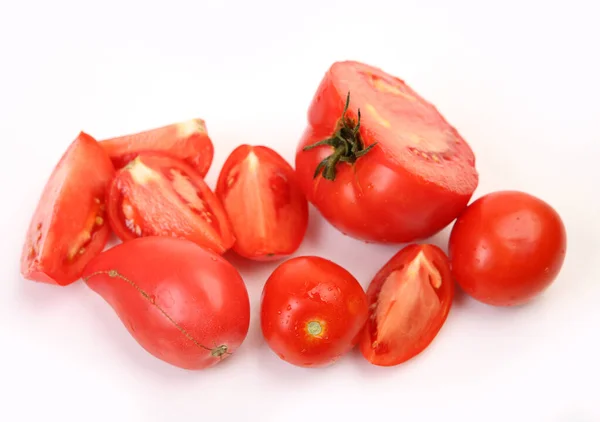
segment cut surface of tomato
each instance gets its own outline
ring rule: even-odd
[[[441,249],[433,245],[409,245],[398,253],[380,270],[371,283],[367,291],[370,315],[364,330],[360,348],[365,358],[375,365],[392,366],[406,361],[423,351],[432,341],[438,333],[446,319],[452,303],[454,294],[454,287],[447,258]]]
[[[200,119],[192,119],[186,121],[157,128],[133,134],[103,140],[99,143],[106,151],[112,159],[115,168],[119,169],[123,167],[138,155],[144,153],[152,153],[156,152],[174,157],[185,161],[189,164],[204,178],[209,169],[213,159],[214,149],[212,142],[207,132],[204,120]]]
[[[217,183],[216,192],[227,213],[233,229],[236,241],[232,249],[240,255],[250,259],[263,260],[277,259],[291,254],[299,247],[305,235],[308,222],[308,206],[306,198],[296,182],[294,170],[279,154],[269,148],[262,146],[241,145],[233,151],[224,164]]]
[[[434,106],[421,97],[403,81],[376,68],[358,62],[339,62],[333,64],[323,79],[309,109],[307,127],[298,146],[296,157],[296,168],[299,182],[309,201],[315,205],[327,220],[344,233],[360,239],[381,242],[407,242],[431,236],[449,224],[466,206],[479,182],[472,150],[454,127],[450,125]]]
[[[108,217],[114,231],[123,241],[145,236],[167,236],[187,239],[221,254],[230,248],[235,240],[228,219],[222,206],[215,195],[206,184],[198,172],[183,161],[168,156],[143,154],[138,156],[125,167],[118,172],[110,187]]]
[[[82,132],[72,143],[55,167],[42,193],[28,230],[21,258],[21,273],[27,279],[61,285],[66,285],[78,280],[86,264],[104,248],[110,234],[110,228],[105,222],[105,193],[114,174],[114,168],[107,154],[92,137]]]

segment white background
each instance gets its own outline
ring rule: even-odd
[[[596,1],[351,1],[131,1],[1,1],[0,12],[1,271],[0,278],[0,421],[343,421],[348,420],[582,422],[600,422],[598,399],[600,303],[600,197],[600,4]],[[239,143],[268,144],[293,163],[295,146],[305,125],[308,105],[324,72],[334,60],[359,59],[401,77],[437,106],[474,148],[481,177],[475,197],[498,189],[521,189],[551,202],[564,219],[568,233],[567,259],[557,282],[535,303],[516,309],[496,309],[460,296],[440,334],[422,356],[395,368],[375,368],[354,352],[326,370],[298,369],[279,360],[261,340],[257,316],[261,287],[275,265],[253,265],[236,261],[247,283],[253,308],[251,330],[239,353],[211,370],[189,373],[160,362],[140,349],[105,302],[81,282],[62,288],[22,280],[17,268],[25,231],[43,185],[60,155],[82,129],[99,138],[134,132],[195,117],[205,118],[217,151],[208,179],[212,187],[226,155]],[[313,209],[308,236],[297,254],[318,254],[345,266],[366,286],[373,275],[401,246],[368,245],[346,238],[327,225]],[[432,240],[445,247],[448,229]]]

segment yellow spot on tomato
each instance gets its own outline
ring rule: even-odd
[[[381,116],[377,110],[370,104],[368,102],[365,106],[365,108],[370,115],[382,126],[389,129],[391,126],[390,122]]]

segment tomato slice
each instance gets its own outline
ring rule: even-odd
[[[236,239],[233,249],[236,253],[247,258],[259,260],[277,259],[289,255],[297,250],[305,235],[308,222],[308,205],[305,197],[296,182],[294,170],[281,156],[271,149],[263,146],[241,145],[233,151],[226,161],[220,173],[216,189],[216,193],[223,205],[230,219]],[[252,216],[252,224],[248,224],[248,216]]]
[[[201,119],[194,119],[169,125],[137,133],[104,140],[100,143],[110,156],[116,169],[120,169],[139,154],[157,152],[168,155],[185,161],[204,177],[208,171],[212,162],[214,151],[213,145],[207,133],[205,122]]]
[[[361,339],[360,349],[365,358],[371,363],[381,366],[393,366],[406,361],[420,353],[432,342],[447,318],[454,296],[454,287],[448,259],[442,250],[436,246],[428,244],[424,245],[413,244],[406,247],[389,260],[374,278],[367,291],[370,314]]]
[[[114,174],[114,168],[107,154],[92,137],[82,132],[71,144],[54,169],[42,193],[28,230],[21,258],[21,273],[26,279],[60,285],[67,285],[77,280],[90,260],[102,251],[110,234],[110,228],[105,222],[105,192]]]
[[[206,184],[199,173],[183,161],[168,156],[155,154],[141,154],[119,171],[110,186],[108,216],[111,225],[116,234],[124,241],[145,236],[168,236],[188,239],[221,255],[232,246],[235,240],[224,209],[215,195]]]

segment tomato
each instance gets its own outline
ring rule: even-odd
[[[105,222],[105,192],[114,174],[114,169],[108,156],[93,138],[82,132],[71,144],[55,167],[43,190],[36,209],[30,223],[21,257],[21,272],[24,277],[31,280],[61,285],[70,284],[79,278],[86,264],[104,248],[110,234],[110,228]]]
[[[167,156],[141,154],[119,171],[110,186],[108,216],[111,225],[116,234],[124,241],[143,236],[169,236],[189,239],[220,254],[229,249],[235,241],[227,216],[218,199],[205,183],[200,174],[185,162]]]
[[[412,244],[402,249],[381,268],[368,287],[367,292],[370,313],[360,344],[360,349],[364,357],[373,364],[381,366],[394,366],[409,360],[420,353],[431,344],[445,322],[453,301],[454,289],[448,258],[439,247],[429,244],[418,245]]]
[[[294,170],[281,156],[271,149],[263,146],[241,145],[233,151],[226,161],[219,176],[216,191],[229,217],[236,240],[233,249],[238,254],[247,258],[259,260],[270,260],[289,255],[298,249],[306,232],[308,221],[308,206],[306,198],[296,182]],[[252,223],[248,224],[248,216],[252,216]]]
[[[263,289],[261,305],[261,324],[263,335],[270,348],[282,359],[294,365],[306,367],[321,367],[331,364],[354,347],[367,317],[367,302],[365,293],[356,279],[347,271],[331,261],[319,257],[305,256],[293,258],[283,263],[271,274]]]
[[[200,369],[213,366],[236,351],[247,335],[250,315],[249,297],[243,280],[235,268],[220,256],[198,246],[188,240],[163,237],[144,237],[121,244],[101,254],[90,262],[83,275],[88,286],[102,297],[114,310],[129,332],[141,346],[154,356],[173,365],[186,369]]]
[[[560,272],[566,253],[566,233],[564,225],[558,213],[547,203],[531,195],[516,191],[502,191],[489,194],[473,202],[457,220],[452,230],[449,243],[449,250],[453,273],[456,280],[465,292],[479,301],[495,306],[512,306],[527,303],[547,288]]]
[[[422,98],[403,81],[371,66],[355,62],[339,62],[333,64],[322,81],[314,97],[308,113],[308,126],[298,146],[296,154],[296,168],[299,182],[307,197],[330,223],[346,234],[364,240],[390,243],[411,241],[433,235],[454,220],[467,205],[478,183],[478,175],[472,150],[459,134],[432,105]]]
[[[205,122],[201,119],[193,119],[183,122],[169,125],[137,133],[104,140],[100,143],[110,156],[116,168],[119,169],[123,167],[141,153],[149,153],[156,152],[169,155],[185,161],[195,169],[204,178],[211,165],[214,153],[213,145],[207,133]]]

